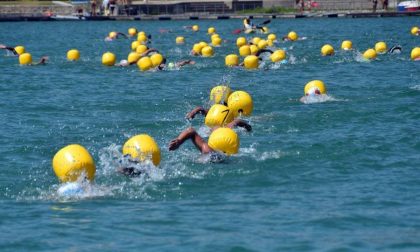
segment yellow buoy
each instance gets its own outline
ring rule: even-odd
[[[377,42],[375,45],[375,51],[379,54],[383,54],[387,52],[387,47],[386,43],[381,41],[382,42]]]
[[[192,28],[193,31],[195,32],[199,31],[199,26],[197,25],[193,25]]]
[[[230,88],[230,87],[224,85],[220,85],[213,88],[212,89],[210,93],[210,101],[214,102],[212,103],[215,104],[227,104],[228,98],[232,92]]]
[[[352,41],[348,40],[346,40],[342,42],[341,47],[343,50],[352,50]]]
[[[411,30],[411,34],[417,36],[419,35],[419,28],[417,27],[412,27]]]
[[[206,46],[202,48],[201,51],[201,55],[204,57],[212,57],[214,53],[213,50],[213,48],[209,46]]]
[[[232,111],[234,115],[234,117],[238,117],[240,115],[246,116],[250,116],[252,114],[253,108],[253,102],[252,98],[247,92],[243,91],[235,91],[229,96],[228,101],[228,107],[233,110]]]
[[[230,155],[238,153],[240,142],[239,138],[235,131],[229,128],[223,128],[223,127],[215,130],[211,133],[208,140],[208,144],[210,148],[216,151],[222,152],[228,155]]]
[[[137,37],[137,41],[138,41],[142,44],[146,44],[148,40],[147,36],[145,34],[139,33]]]
[[[108,66],[114,66],[116,61],[116,57],[115,54],[114,54],[110,52],[107,52],[103,54],[102,59],[102,64]]]
[[[177,37],[176,38],[176,44],[184,44],[185,42],[185,40],[183,36],[179,36]]]
[[[411,54],[411,59],[414,60],[419,60],[420,58],[420,47],[416,47],[412,49]]]
[[[220,46],[222,41],[223,40],[219,37],[214,37],[212,40],[212,45],[215,46]]]
[[[151,136],[145,134],[142,134],[131,137],[124,145],[123,148],[123,155],[130,155],[131,158],[138,161],[143,162],[147,160],[151,160],[155,166],[159,165],[161,159],[161,155],[159,147],[155,141]]]
[[[25,53],[25,48],[22,46],[16,46],[14,49],[18,55],[20,55],[24,53]]]
[[[307,95],[322,94],[326,94],[326,90],[327,91],[324,83],[320,80],[312,80],[305,85],[304,90],[304,94]]]
[[[164,59],[164,58],[161,54],[157,53],[155,54],[153,54],[150,58],[152,62],[154,68],[155,67],[156,67],[163,63]]]
[[[259,37],[254,37],[252,40],[252,44],[257,45],[258,45],[259,41],[260,43],[261,38]]]
[[[117,38],[118,33],[114,31],[113,31],[109,33],[109,38],[115,39],[116,38]]]
[[[257,56],[253,55],[248,55],[250,56],[246,56],[244,60],[244,67],[247,69],[254,69],[258,68],[259,64],[259,60]]]
[[[32,57],[30,53],[24,53],[20,55],[19,56],[19,64],[22,65],[27,65],[32,64]]]
[[[140,33],[139,31],[137,35],[139,36],[142,35],[143,36],[147,36],[145,32],[143,31],[140,31]]]
[[[141,54],[142,54],[149,49],[148,48],[146,45],[141,44],[137,46],[136,49],[136,53]]]
[[[238,37],[236,41],[236,44],[238,48],[239,48],[247,44],[247,41],[245,37]]]
[[[153,67],[153,63],[151,59],[149,59],[151,58],[146,56],[146,57],[139,58],[141,59],[137,61],[137,64],[140,70],[142,71],[146,71],[152,68]]]
[[[363,53],[363,57],[368,60],[374,60],[377,56],[377,54],[375,50],[373,49],[368,49]]]
[[[269,40],[271,39],[267,40],[267,45],[271,47],[271,46],[275,45],[274,44],[273,40]]]
[[[137,33],[137,29],[135,28],[129,28],[128,30],[128,34],[131,36],[135,36]]]
[[[61,149],[57,152],[53,158],[52,162],[52,166],[55,173],[59,180],[63,182],[72,182],[77,180],[81,175],[86,176],[87,179],[91,181],[94,179],[96,168],[92,157],[89,153],[83,146],[77,144],[73,144],[65,147]]]
[[[132,64],[137,62],[140,58],[140,54],[139,54],[135,52],[130,52],[127,58],[128,63]]]
[[[292,31],[288,33],[287,38],[292,41],[296,41],[298,38],[298,36],[296,32]]]
[[[230,54],[225,57],[225,65],[228,66],[238,66],[239,64],[239,57],[235,54]]]
[[[334,55],[334,48],[329,44],[325,44],[321,49],[321,55],[324,56],[330,56]]]
[[[67,59],[70,61],[77,61],[80,57],[80,52],[76,49],[72,49],[68,51],[67,54]]]
[[[133,41],[131,44],[131,47],[132,51],[136,51],[136,50],[139,45],[141,45],[141,43],[140,42],[136,40],[137,41]]]
[[[251,50],[249,45],[244,45],[239,48],[239,52],[240,56],[244,57],[250,55],[251,55]]]
[[[275,63],[276,62],[278,62],[284,60],[286,58],[286,54],[284,50],[277,50],[270,55],[270,57],[271,61]]]
[[[215,33],[213,34],[212,34],[210,38],[212,39],[210,40],[212,40],[217,37],[221,38],[220,37],[219,34]]]
[[[251,54],[254,55],[259,51],[259,50],[258,46],[254,45],[250,45]]]
[[[202,41],[198,43],[201,45],[199,46],[205,47],[209,45],[206,43],[207,42]]]
[[[208,30],[208,34],[212,34],[216,32],[216,29],[213,27],[209,27]]]
[[[227,106],[220,104],[213,104],[207,113],[207,114],[205,118],[205,124],[209,127],[222,126],[227,124],[233,121],[234,117],[232,112],[231,111]]]
[[[268,35],[267,38],[269,40],[275,41],[277,37],[276,36],[276,35],[272,33]]]
[[[267,34],[269,32],[269,28],[265,26],[263,27],[262,28],[262,32],[263,34]]]
[[[197,43],[193,45],[192,51],[196,53],[197,54],[201,54],[201,49],[203,48],[201,44]]]
[[[265,49],[267,46],[268,45],[266,40],[262,40],[262,38],[258,43],[257,45],[259,49]]]

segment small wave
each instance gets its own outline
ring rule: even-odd
[[[418,91],[420,91],[420,85],[417,85],[410,87],[410,89]]]
[[[305,104],[322,103],[332,101],[339,101],[339,100],[329,95],[323,94],[325,95],[309,96],[305,96],[300,99],[301,102]]]

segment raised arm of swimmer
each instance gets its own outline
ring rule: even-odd
[[[195,61],[188,59],[190,60],[186,60],[180,61],[176,63],[177,67],[181,67],[185,65],[191,64],[191,65],[195,64]]]
[[[12,47],[7,47],[6,45],[0,44],[0,49],[4,49],[9,51],[13,53],[13,54],[17,56],[18,54],[14,48]]]
[[[208,110],[207,110],[202,107],[196,107],[196,108],[191,111],[192,112],[187,113],[186,118],[186,119],[190,120],[194,118],[197,114],[200,114],[206,116],[208,112]]]
[[[226,127],[231,128],[240,127],[245,128],[248,132],[252,131],[252,128],[250,124],[249,124],[245,121],[241,119],[236,118],[236,119],[233,120],[233,121],[226,125]]]
[[[274,52],[272,50],[268,49],[262,49],[258,51],[255,55],[258,57],[260,54],[264,53],[268,53],[272,54]]]
[[[170,141],[169,146],[169,150],[172,151],[178,149],[186,140],[191,139],[191,140],[196,147],[196,148],[200,150],[202,154],[206,154],[211,152],[213,151],[203,139],[195,130],[195,129],[191,127],[181,132],[178,137]]]
[[[119,35],[120,36],[121,36],[125,38],[127,38],[129,37],[125,34],[120,32],[117,32],[117,39]]]
[[[150,48],[148,49],[141,54],[141,57],[148,56],[149,54],[154,52],[158,53],[160,52],[156,49],[154,48]]]

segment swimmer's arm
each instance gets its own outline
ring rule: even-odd
[[[272,50],[268,49],[261,49],[263,50],[259,50],[256,54],[257,58],[260,54],[265,53],[267,52],[271,54],[274,52]]]
[[[124,36],[122,37],[127,38],[129,37],[125,34],[120,32],[117,32],[117,39],[119,35],[120,36]]]
[[[19,55],[18,54],[14,48],[12,47],[8,47],[2,44],[0,44],[0,49],[4,49],[10,51],[15,55]]]
[[[159,53],[159,51],[158,50],[154,48],[149,48],[151,49],[148,49],[144,52],[141,54],[141,58],[142,57],[146,56],[153,52]]]
[[[195,130],[195,129],[191,127],[180,133],[180,134],[177,138],[173,139],[169,144],[169,150],[172,151],[178,149],[186,140],[191,139],[193,143],[196,147],[198,149],[204,154],[210,153],[212,150],[208,145]]]
[[[45,65],[47,60],[48,60],[48,57],[47,56],[43,56],[44,57],[41,57],[40,61],[38,63],[32,64],[35,65]]]
[[[226,127],[230,128],[239,127],[245,128],[248,132],[252,131],[252,129],[251,125],[249,125],[246,121],[239,119],[234,119],[233,121],[226,125]]]
[[[196,108],[191,111],[192,112],[187,113],[186,118],[186,119],[190,120],[194,118],[196,114],[201,114],[205,116],[207,115],[208,111],[209,110],[207,110],[202,107],[196,107]]]
[[[177,67],[181,67],[185,65],[191,64],[191,65],[195,64],[195,61],[189,60],[182,60],[184,61],[177,62],[176,65]]]

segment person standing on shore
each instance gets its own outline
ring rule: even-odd
[[[372,0],[373,6],[373,11],[375,14],[376,11],[378,0]]]
[[[91,0],[91,16],[96,16],[96,8],[97,4],[96,0]]]

